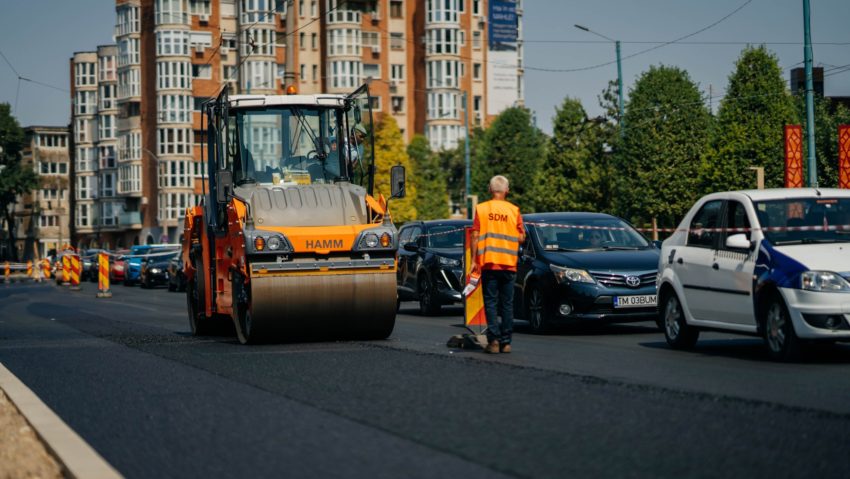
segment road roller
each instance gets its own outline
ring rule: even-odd
[[[286,341],[303,337],[383,339],[392,334],[397,308],[396,276],[398,235],[388,208],[389,199],[404,197],[405,172],[402,166],[392,167],[389,197],[374,191],[375,154],[369,85],[364,85],[349,95],[229,95],[226,89],[202,108],[205,168],[202,200],[185,213],[182,257],[187,284],[187,310],[193,335],[213,334],[231,322],[242,344]]]

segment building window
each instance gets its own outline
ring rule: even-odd
[[[472,49],[476,50],[480,50],[481,48],[481,32],[479,31],[473,31]]]
[[[463,9],[463,0],[426,0],[426,23],[457,23],[459,18],[459,14]]]
[[[318,16],[318,9],[317,0],[311,0],[310,11],[310,16],[314,18]]]
[[[122,204],[112,201],[101,203],[101,224],[108,226],[118,225],[118,218]],[[107,196],[114,196],[114,192],[113,194]]]
[[[381,78],[381,68],[380,64],[372,64],[366,63],[368,64],[363,64],[363,74],[364,78],[370,78],[377,79]]]
[[[275,87],[274,80],[274,74],[276,67],[275,62],[263,61],[249,61],[243,66],[242,84],[242,88],[246,90],[261,88],[269,89]]]
[[[211,79],[212,68],[211,65],[200,65],[192,64],[192,74],[193,78],[204,79]]]
[[[390,48],[393,50],[404,50],[404,33],[390,33]]]
[[[391,98],[392,112],[395,114],[404,113],[404,97],[400,96],[392,96]]]
[[[83,63],[75,63],[75,86],[84,86],[95,85],[96,81],[95,72],[95,63],[90,63],[87,62]]]
[[[183,0],[156,0],[155,5],[155,21],[157,25],[170,24],[188,24],[188,16],[183,10]]]
[[[300,64],[299,75],[300,80],[303,81],[306,79],[306,65],[304,64]]]
[[[108,55],[110,56],[102,56],[98,58],[99,82],[116,81],[116,60],[114,56]]]
[[[327,7],[328,23],[350,23],[361,24],[361,15],[360,11],[352,9],[347,9],[347,2],[344,0],[327,0]]]
[[[118,156],[119,162],[137,160],[141,159],[141,132],[132,132],[124,134],[119,137]]]
[[[37,136],[37,144],[39,147],[50,148],[62,148],[67,146],[67,137],[63,135],[41,134]]]
[[[331,79],[331,86],[334,88],[355,88],[360,84],[362,67],[362,63],[358,61],[335,61],[330,63]]]
[[[91,124],[91,120],[83,118],[76,118],[75,121],[75,131],[74,129],[76,143],[86,143],[95,141],[92,135]]]
[[[189,54],[189,31],[168,30],[164,31],[156,31],[157,56],[179,55],[184,56]]]
[[[458,88],[458,80],[460,71],[459,62],[455,60],[438,60],[426,62],[426,84],[428,88]]]
[[[110,140],[115,139],[116,131],[116,123],[114,115],[102,115],[98,117],[98,134],[99,140]]]
[[[318,65],[314,64],[312,66],[312,79],[314,82],[318,80]]]
[[[175,188],[179,187],[186,188],[193,186],[193,180],[194,172],[192,166],[193,160],[169,160],[160,162],[159,167],[159,179],[158,183],[160,188]]]
[[[428,52],[434,54],[458,54],[460,43],[460,30],[453,28],[441,28],[437,29],[431,29],[426,32],[426,43]]]
[[[139,13],[139,7],[135,6],[123,5],[117,8],[117,15],[116,36],[122,36],[140,32]]]
[[[211,13],[210,0],[190,0],[190,10],[191,14],[198,15],[210,15]]]
[[[390,0],[390,18],[403,18],[403,2],[400,0]]]
[[[141,165],[135,164],[123,165],[119,168],[119,180],[118,189],[120,194],[135,193],[141,193]]]
[[[481,110],[482,98],[482,96],[478,95],[473,97],[473,110],[476,114],[480,114]]]
[[[77,227],[85,227],[89,225],[90,218],[89,217],[89,204],[77,204],[76,220],[75,222]]]
[[[119,49],[118,64],[119,67],[131,65],[138,65],[140,62],[139,38],[126,38],[118,41],[118,51]]]
[[[76,150],[76,156],[75,160],[76,164],[76,173],[96,171],[97,167],[97,162],[95,156],[95,148],[87,147],[78,147]]]
[[[189,42],[191,47],[197,52],[203,52],[205,48],[210,48],[212,45],[212,34],[209,32],[203,32],[193,31],[189,33]]]
[[[429,120],[452,119],[459,119],[458,100],[458,94],[447,92],[440,92],[438,93],[427,93],[427,116]]]
[[[370,107],[373,112],[380,112],[382,109],[382,97],[380,96],[370,96],[369,99]]]
[[[348,55],[357,56],[361,55],[361,30],[359,29],[336,29],[328,30],[328,55]]]
[[[160,123],[187,123],[191,121],[192,96],[188,95],[158,95],[158,111]]]
[[[473,11],[473,15],[480,15],[480,0],[472,0]]]
[[[96,113],[96,91],[77,91],[75,97],[75,115],[92,115]]]
[[[307,47],[306,42],[306,34],[302,31],[299,35],[299,48],[302,50],[306,50]]]
[[[99,110],[108,110],[113,109],[117,107],[115,101],[117,90],[117,85],[113,84],[107,85],[101,85],[99,88],[99,103],[100,101]]]
[[[431,125],[427,128],[426,135],[433,150],[440,150],[457,148],[458,140],[463,138],[463,129],[458,125]]]
[[[176,155],[174,154],[188,155],[192,153],[192,132],[191,128],[158,128],[158,155]]]
[[[272,13],[276,10],[275,5],[275,0],[241,0],[241,23],[245,24],[262,23],[274,23],[274,16]],[[287,0],[278,0],[277,5],[286,7],[285,6]]]
[[[391,64],[391,75],[390,79],[393,81],[404,81],[404,64]]]
[[[111,145],[107,146],[101,146],[98,148],[99,156],[99,162],[100,168],[104,169],[109,168],[114,168],[116,165],[116,158],[115,147]]]
[[[115,173],[110,172],[100,174],[100,197],[108,197],[115,196]]]
[[[128,70],[119,72],[118,77],[119,77],[118,86],[118,96],[123,99],[135,97],[140,97],[140,70],[136,68],[132,68]]]
[[[168,89],[180,89],[187,90],[192,88],[190,72],[190,63],[186,61],[181,62],[163,61],[157,63],[157,89],[161,90]]]
[[[183,218],[187,208],[197,203],[198,199],[196,195],[189,193],[160,193],[158,205],[158,219],[162,221],[173,220],[179,220]]]
[[[311,48],[315,51],[318,47],[318,37],[317,33],[312,33],[311,36]]]
[[[480,63],[474,63],[473,66],[473,77],[476,81],[481,79],[481,70],[482,64]]]
[[[76,199],[81,200],[93,198],[97,188],[97,181],[95,176],[77,176],[77,184]]]
[[[268,29],[253,28],[253,29],[243,31],[242,40],[242,56],[255,55],[274,56],[275,52],[275,48],[276,34],[274,30]],[[300,38],[303,44],[303,32]]]

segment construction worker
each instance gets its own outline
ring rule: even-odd
[[[490,179],[489,188],[492,199],[477,205],[472,230],[471,256],[475,259],[471,269],[471,275],[480,274],[483,291],[486,321],[488,325],[487,332],[488,344],[484,351],[491,354],[498,353],[510,353],[513,324],[513,297],[519,246],[525,241],[525,235],[519,208],[505,199],[509,191],[509,180],[500,174]],[[501,324],[498,320],[497,316],[501,316]]]

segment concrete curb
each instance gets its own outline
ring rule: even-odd
[[[24,384],[0,362],[0,387],[36,432],[47,448],[61,464],[69,477],[77,479],[100,478],[106,479],[121,478],[121,474],[109,464],[76,433],[69,427]]]

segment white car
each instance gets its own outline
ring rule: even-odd
[[[659,319],[669,345],[680,350],[694,347],[701,330],[718,330],[763,336],[771,357],[787,361],[798,354],[803,341],[850,341],[850,229],[850,190],[806,188],[740,191],[717,193],[703,197],[693,206],[672,236],[663,242],[659,266],[658,295]]]

